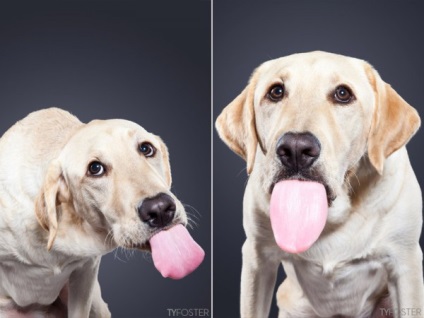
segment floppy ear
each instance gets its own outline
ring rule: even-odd
[[[38,222],[45,230],[49,231],[49,235],[47,247],[49,251],[52,247],[57,234],[59,216],[58,215],[57,206],[64,202],[68,201],[70,196],[68,188],[62,174],[62,170],[59,161],[53,161],[48,168],[41,191],[35,202],[35,211]]]
[[[405,145],[416,132],[420,125],[420,118],[416,110],[412,107],[388,84],[383,81],[375,70],[370,67],[367,73],[371,83],[374,88],[376,99],[376,105],[373,116],[368,142],[368,155],[371,163],[381,176],[383,172],[384,164],[385,159],[398,149]]]
[[[165,144],[160,137],[158,137],[160,144],[162,156],[163,163],[164,165],[165,179],[168,186],[170,187],[172,183],[172,178],[170,164],[169,157],[169,153],[167,148]]]
[[[233,151],[244,159],[247,163],[247,175],[251,173],[253,168],[258,140],[255,123],[254,102],[254,92],[257,80],[256,71],[252,77],[247,87],[228,105],[224,109],[218,117],[215,124],[218,133],[220,137],[229,147]]]

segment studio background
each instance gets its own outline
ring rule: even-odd
[[[210,161],[210,2],[190,0],[162,1],[6,1],[0,7],[0,134],[32,111],[52,106],[60,107],[69,111],[85,122],[96,119],[122,118],[134,121],[149,131],[161,136],[169,148],[173,180],[172,190],[182,202],[191,206],[188,211],[197,217],[197,225],[189,232],[207,253],[204,262],[194,273],[179,281],[164,279],[155,269],[150,255],[135,252],[130,256],[123,252],[112,253],[102,258],[99,276],[103,297],[108,304],[114,318],[169,317],[168,308],[210,308],[210,265],[211,261],[210,238]]]
[[[360,58],[368,61],[378,70],[384,81],[391,84],[400,95],[420,112],[424,120],[423,86],[424,56],[423,32],[424,24],[422,17],[424,6],[421,1],[342,1],[328,0],[322,1],[304,0],[300,1],[278,0],[213,0],[214,30],[213,36],[214,50],[214,120],[218,116],[222,109],[238,95],[246,85],[253,69],[264,61],[295,53],[317,50],[322,50]],[[245,162],[230,150],[214,133],[214,274],[214,316],[218,318],[239,316],[239,304],[241,261],[241,249],[245,236],[242,226],[242,199],[247,178]],[[411,162],[421,186],[424,186],[424,151],[423,146],[424,130],[423,127],[407,145]],[[270,317],[277,317],[278,312],[274,299]],[[281,283],[284,276],[281,270],[275,287]]]

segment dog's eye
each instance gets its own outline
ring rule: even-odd
[[[156,149],[150,143],[146,142],[145,142],[141,144],[140,143],[139,150],[145,157],[151,157],[155,155],[156,151]]]
[[[337,87],[334,94],[334,98],[337,102],[342,103],[349,103],[353,98],[353,96],[350,89],[347,87],[342,85]]]
[[[106,171],[105,168],[102,163],[101,163],[97,161],[94,161],[90,163],[88,167],[88,174],[92,176],[100,176],[104,175],[105,171]]]
[[[268,99],[269,99],[274,102],[277,102],[283,99],[285,90],[284,89],[284,85],[280,84],[275,84],[277,85],[272,86],[267,95]]]

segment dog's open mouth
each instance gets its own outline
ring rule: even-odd
[[[202,263],[205,254],[203,250],[193,239],[190,235],[185,226],[178,224],[168,228],[164,229],[154,234],[149,241],[136,247],[142,250],[151,252],[154,264],[157,270],[161,273],[163,277],[168,277],[174,279],[180,279],[186,276],[192,272]]]
[[[332,203],[336,198],[336,197],[330,186],[326,182],[320,173],[318,173],[313,169],[307,171],[297,172],[298,173],[282,170],[278,173],[271,184],[269,189],[269,193],[272,194],[274,187],[278,182],[286,180],[291,180],[308,181],[320,183],[324,186],[326,193],[328,206],[331,207]]]
[[[270,213],[271,225],[277,245],[284,251],[295,254],[303,252],[310,248],[316,242],[323,230],[327,220],[328,208],[334,199],[329,187],[324,184],[321,179],[314,175],[314,178],[294,175],[290,177],[284,176],[281,178],[277,178],[270,188],[271,192]]]

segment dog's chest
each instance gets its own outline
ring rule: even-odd
[[[50,268],[24,264],[14,261],[3,261],[0,265],[0,295],[2,294],[12,298],[17,305],[23,307],[33,304],[49,305],[55,301],[61,290],[67,282],[73,270],[80,265],[77,262],[64,267],[54,266]]]
[[[380,296],[387,285],[387,274],[382,263],[374,260],[360,260],[342,264],[330,264],[318,265],[303,261],[294,264],[295,270],[300,284],[311,304],[319,315],[325,317],[340,315],[346,316],[361,317],[371,312],[374,305],[375,297]]]

